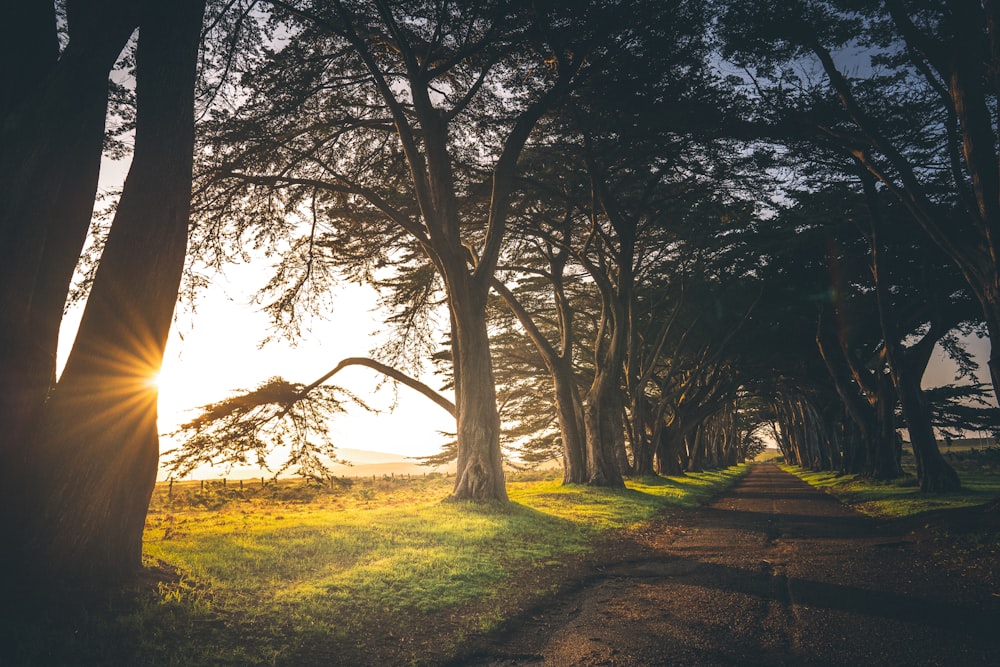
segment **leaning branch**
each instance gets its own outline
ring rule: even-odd
[[[342,360],[330,371],[302,389],[297,396],[295,400],[301,399],[311,391],[324,383],[343,369],[352,366],[363,366],[374,370],[419,392],[447,411],[452,417],[456,417],[456,407],[453,403],[427,385],[405,374],[398,370],[370,358],[362,357],[350,357]]]

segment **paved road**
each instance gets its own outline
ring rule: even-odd
[[[971,589],[961,577],[945,576],[904,534],[856,513],[773,465],[756,465],[744,479],[709,506],[672,515],[625,550],[635,557],[606,568],[551,604],[519,620],[462,665],[945,665],[949,666],[1000,665],[1000,601],[988,591]]]

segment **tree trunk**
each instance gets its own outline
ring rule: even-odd
[[[70,42],[56,64],[35,68],[38,80],[21,80],[19,89],[4,91],[9,95],[0,122],[0,427],[5,435],[0,442],[0,466],[15,485],[23,479],[19,471],[30,454],[25,447],[31,426],[54,383],[57,341],[68,289],[90,225],[99,175],[108,91],[108,75],[138,21],[130,2],[116,0],[79,5],[74,16],[78,17],[70,27]],[[56,39],[53,25],[51,34],[33,33],[46,53]],[[4,84],[19,85],[4,75]]]
[[[486,293],[475,286],[462,266],[452,273],[454,277],[448,292],[452,315],[457,423],[458,453],[456,479],[453,494],[456,499],[483,501],[507,501],[499,441],[500,424],[496,404],[495,384],[486,321]]]
[[[156,393],[152,381],[162,361],[186,253],[193,147],[193,114],[195,67],[205,0],[181,0],[171,3],[148,2],[142,11],[137,59],[137,123],[134,158],[72,352],[60,381],[43,411],[38,433],[34,499],[37,512],[29,543],[36,565],[52,581],[74,580],[79,585],[98,584],[126,577],[141,567],[141,542],[145,514],[155,480],[159,450],[156,423]]]
[[[903,382],[899,388],[900,398],[906,420],[918,472],[918,479],[921,491],[938,493],[955,491],[961,489],[961,482],[956,472],[941,456],[933,431],[928,407],[923,399],[919,385],[915,387],[911,382]]]
[[[994,402],[1000,404],[1000,288],[986,296],[977,293],[984,315],[990,342],[990,348],[988,360],[988,368],[994,393]]]
[[[0,69],[0,118],[5,118],[14,110],[33,96],[40,82],[47,78],[58,62],[59,52],[55,7],[55,3],[45,0],[21,0],[7,3],[4,7],[5,23],[11,28],[0,42],[0,62],[18,64]]]
[[[584,419],[586,436],[588,475],[588,484],[597,486],[624,487],[624,483],[615,451],[621,437],[621,433],[615,434],[616,423],[611,414],[616,405],[611,396],[612,391],[619,391],[620,363],[612,363],[598,369],[584,405]],[[606,355],[605,362],[613,355]]]
[[[552,376],[555,387],[556,405],[563,450],[563,484],[581,484],[587,482],[587,469],[585,432],[582,420],[582,407],[569,360],[565,360]]]
[[[702,450],[704,442],[703,433],[703,428],[698,427],[692,432],[693,440],[689,454],[686,469],[689,472],[700,472],[703,468],[703,461]]]
[[[841,469],[844,474],[865,474],[865,455],[866,449],[864,432],[854,421],[845,415],[842,420],[843,433],[842,444],[844,448],[843,460]]]
[[[638,399],[633,398],[631,407],[632,449],[633,460],[632,475],[639,477],[656,475],[659,468],[656,459],[660,450],[661,436],[666,427],[664,420],[668,405],[667,401],[661,400],[653,407],[648,399],[643,397]]]
[[[873,409],[874,425],[869,431],[870,437],[866,439],[866,463],[865,476],[877,480],[890,480],[902,476],[902,470],[900,466],[897,437],[893,410],[895,403],[890,379],[884,375],[878,379],[878,389]]]
[[[683,447],[683,432],[670,426],[664,425],[660,430],[657,441],[656,461],[656,472],[662,475],[675,476],[680,476],[684,474],[684,465],[682,464],[680,452]]]
[[[629,290],[622,278],[617,293],[611,295],[611,290],[605,290],[604,318],[610,313],[611,336],[602,354],[600,337],[597,342],[595,357],[596,372],[584,402],[584,419],[587,450],[588,485],[624,488],[624,481],[616,448],[623,446],[623,436],[620,416],[621,406],[620,393],[626,338],[625,308],[622,302],[626,300]]]
[[[612,395],[612,407],[609,413],[610,427],[613,438],[613,449],[619,472],[623,476],[633,475],[633,468],[628,456],[625,437],[625,422],[623,400],[623,394],[615,391]]]

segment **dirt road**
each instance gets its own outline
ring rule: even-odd
[[[462,665],[1000,665],[1000,601],[995,592],[943,571],[898,526],[859,515],[773,465],[756,465],[744,479],[709,506],[670,515],[628,544],[620,544],[622,559],[581,580],[575,588],[513,623],[460,660]]]

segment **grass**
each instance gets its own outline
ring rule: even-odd
[[[781,453],[775,449],[765,449],[754,458],[754,462],[779,462],[783,458]]]
[[[1000,473],[997,465],[1000,461],[1000,449],[988,448],[984,450],[965,450],[946,453],[945,457],[959,473],[963,488],[958,493],[922,494],[918,487],[911,455],[904,453],[903,462],[905,476],[896,480],[884,481],[867,480],[856,475],[843,475],[830,471],[816,472],[794,466],[781,466],[812,485],[830,492],[843,502],[868,515],[880,517],[907,517],[934,510],[970,507],[986,503],[1000,496]]]
[[[437,475],[411,479],[356,480],[322,487],[295,482],[237,485],[185,483],[157,487],[147,520],[144,555],[149,564],[176,574],[161,581],[156,591],[106,613],[75,619],[72,631],[54,638],[35,628],[7,627],[19,646],[18,659],[22,664],[87,663],[92,664],[211,665],[400,664],[438,660],[451,654],[469,634],[491,630],[514,610],[551,591],[602,537],[648,522],[670,505],[693,506],[718,493],[746,471],[743,466],[724,471],[629,481],[624,491],[562,485],[554,478],[515,478],[507,485],[512,502],[501,506],[445,501],[454,480]]]

